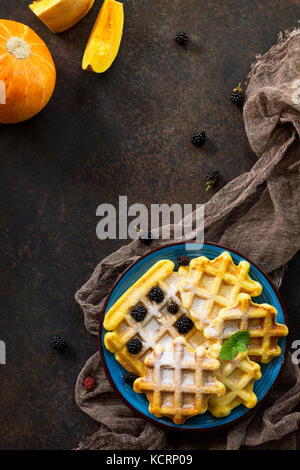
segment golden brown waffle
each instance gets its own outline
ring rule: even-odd
[[[273,306],[266,304],[257,304],[252,302],[250,296],[246,294],[240,294],[237,298],[236,303],[231,307],[222,309],[218,315],[204,331],[204,335],[209,339],[226,340],[233,334],[238,331],[249,331],[250,335],[250,340],[247,347],[247,351],[250,358],[255,361],[264,363],[268,363],[275,357],[281,355],[281,349],[277,343],[279,338],[288,335],[288,329],[285,325],[276,323],[277,310]]]
[[[220,360],[220,367],[215,373],[217,379],[225,385],[226,389],[225,395],[221,397],[214,396],[210,398],[208,405],[209,410],[215,417],[223,417],[229,415],[234,408],[242,404],[248,408],[253,408],[257,402],[257,398],[253,390],[254,382],[261,378],[261,372],[259,364],[249,360],[247,352],[240,352],[235,358],[229,361],[225,360]]]
[[[104,320],[104,326],[109,332],[105,334],[104,342],[107,349],[115,354],[116,359],[128,370],[142,376],[145,372],[144,358],[153,350],[155,345],[159,344],[167,348],[172,344],[174,338],[180,335],[174,323],[183,315],[188,316],[188,312],[182,307],[177,285],[179,278],[178,273],[173,271],[174,263],[166,259],[158,262],[150,269],[120,297],[107,313]],[[194,327],[184,336],[191,346],[196,347],[202,343],[207,342],[202,333]],[[163,301],[158,304],[148,299],[148,293],[153,286],[159,286],[163,291],[165,296]],[[144,320],[137,323],[130,314],[130,310],[137,305],[143,305],[148,312]],[[127,342],[137,336],[142,342],[143,346],[139,354],[132,354],[127,351]],[[168,312],[167,306],[170,298],[180,307],[178,313],[174,315]]]
[[[234,264],[230,254],[224,251],[221,255],[213,260],[210,260],[204,256],[193,259],[190,263],[190,268],[187,275],[187,270],[178,270],[182,278],[178,285],[182,300],[183,307],[188,310],[197,328],[201,330],[208,325],[210,321],[216,317],[221,309],[233,305],[239,293],[243,292],[255,297],[261,293],[262,289],[261,285],[249,277],[250,264],[246,261],[241,261],[238,266]]]
[[[172,348],[167,351],[160,345],[156,346],[154,350],[145,360],[147,368],[145,377],[138,378],[134,383],[134,390],[139,393],[146,393],[149,403],[149,411],[157,417],[169,417],[177,424],[182,424],[186,419],[196,415],[206,413],[208,400],[212,394],[220,396],[225,393],[225,388],[223,384],[216,379],[214,372],[219,366],[219,361],[209,356],[208,352],[202,345],[196,349],[190,348],[184,338],[178,337],[173,341]]]

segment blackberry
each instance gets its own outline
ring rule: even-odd
[[[193,321],[189,318],[185,316],[182,316],[176,321],[175,326],[180,334],[184,334],[191,330],[192,329],[194,325]]]
[[[184,45],[188,40],[188,37],[186,33],[181,31],[178,31],[175,38],[175,42],[180,45]]]
[[[147,310],[144,306],[140,305],[139,305],[135,307],[129,312],[135,321],[139,322],[143,321],[147,314]]]
[[[148,294],[149,299],[154,302],[159,303],[160,303],[163,301],[164,297],[164,293],[160,287],[156,286],[152,287]]]
[[[151,231],[146,232],[148,233],[141,233],[139,237],[140,241],[145,244],[150,244],[152,240],[152,236]]]
[[[217,170],[210,170],[207,175],[206,186],[206,191],[210,189],[216,185],[219,181],[220,176],[220,172]]]
[[[130,339],[127,344],[127,349],[129,353],[133,354],[137,354],[141,351],[142,347],[143,346],[141,340],[137,337],[133,337],[135,338]]]
[[[205,131],[197,131],[192,134],[191,139],[192,144],[199,146],[203,145],[206,140],[206,135]]]
[[[169,298],[167,310],[172,314],[177,314],[179,309],[178,305],[172,300],[170,299]]]
[[[189,265],[190,261],[189,257],[185,255],[180,255],[177,260],[179,266],[185,266]]]
[[[138,378],[138,375],[135,374],[131,372],[125,371],[123,375],[123,379],[126,384],[133,386],[134,381]]]
[[[66,348],[67,344],[64,339],[60,337],[55,335],[50,340],[50,346],[55,350],[59,352],[63,351]]]
[[[148,231],[146,232],[138,227],[136,227],[136,230],[139,234],[139,240],[144,244],[150,244],[152,240],[152,235],[151,231]]]
[[[229,98],[232,103],[241,107],[243,106],[245,98],[243,91],[242,93],[241,83],[239,83],[238,87],[234,88]]]

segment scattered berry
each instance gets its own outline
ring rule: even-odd
[[[138,227],[136,227],[136,230],[139,234],[139,239],[142,243],[146,244],[150,244],[152,240],[152,235],[151,231],[145,231],[141,229]]]
[[[127,344],[127,349],[129,353],[133,354],[137,354],[141,351],[142,347],[142,343],[140,339],[137,337],[133,337],[135,338],[130,339]]]
[[[123,375],[123,379],[125,383],[132,386],[134,382],[138,377],[139,376],[131,372],[125,371]]]
[[[147,314],[147,310],[144,306],[140,305],[139,305],[135,307],[129,312],[135,321],[139,322],[143,321]]]
[[[206,187],[206,191],[210,189],[215,186],[218,182],[220,177],[220,172],[217,170],[210,170],[207,175]]]
[[[192,329],[194,325],[193,321],[189,318],[185,316],[182,316],[176,321],[175,326],[180,334],[184,334],[191,330]]]
[[[146,232],[148,233],[141,233],[140,237],[139,237],[142,243],[146,244],[150,244],[152,240],[152,236],[151,231]]]
[[[188,37],[186,33],[181,31],[178,31],[176,35],[175,42],[180,45],[184,45],[188,40]]]
[[[243,106],[245,97],[243,91],[242,93],[241,83],[239,83],[238,87],[234,88],[233,91],[230,96],[230,100],[232,103],[241,107]]]
[[[205,131],[197,131],[192,134],[191,139],[192,144],[199,146],[203,145],[206,140],[206,135]]]
[[[50,346],[55,350],[60,352],[64,350],[66,348],[67,344],[64,339],[60,337],[55,335],[50,340]]]
[[[87,391],[92,391],[96,386],[96,381],[93,377],[89,376],[87,377],[86,377],[83,384],[84,386],[84,393],[89,392]]]
[[[185,266],[189,265],[190,261],[189,257],[185,255],[181,255],[179,256],[177,261],[179,266]]]
[[[170,299],[169,298],[167,310],[172,314],[177,314],[179,309],[178,305],[172,300]]]
[[[164,293],[160,287],[156,286],[152,287],[148,294],[149,299],[154,302],[159,303],[160,303],[163,301],[164,297]]]

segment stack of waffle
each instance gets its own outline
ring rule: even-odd
[[[254,304],[250,298],[261,294],[262,286],[249,277],[250,264],[242,260],[237,267],[227,251],[212,261],[202,256],[191,261],[189,266],[183,266],[174,272],[174,263],[169,260],[160,260],[129,288],[108,311],[104,320],[106,348],[111,351],[126,370],[139,376],[132,385],[137,393],[145,393],[149,401],[149,411],[157,417],[169,417],[177,424],[182,424],[187,418],[210,411],[216,417],[227,416],[236,407],[242,404],[248,408],[255,407],[257,399],[253,389],[254,382],[262,376],[258,362],[267,363],[282,353],[276,341],[288,333],[286,326],[276,323],[276,309],[268,304]],[[247,352],[240,352],[231,360],[220,360],[220,353],[223,342],[239,331],[249,331],[250,339]]]

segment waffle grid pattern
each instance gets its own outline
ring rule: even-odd
[[[167,416],[171,418],[176,424],[181,424],[189,417],[204,413],[207,409],[208,398],[213,394],[220,396],[225,393],[225,386],[215,378],[214,372],[219,366],[219,361],[213,358],[208,356],[207,351],[202,345],[196,349],[190,348],[184,338],[179,337],[174,340],[172,348],[167,352],[159,345],[155,347],[154,351],[146,358],[145,363],[148,369],[147,376],[137,379],[134,384],[134,391],[146,394],[150,404],[149,411],[158,417]]]
[[[183,278],[179,284],[179,289],[181,294],[183,306],[188,310],[197,328],[201,330],[208,325],[210,321],[216,317],[222,308],[231,306],[235,301],[239,292],[245,292],[252,296],[256,296],[260,294],[262,289],[259,283],[250,279],[248,274],[250,267],[249,263],[245,261],[241,261],[238,266],[235,266],[229,253],[225,252],[212,261],[205,257],[196,258],[191,261],[189,274]]]
[[[225,395],[221,397],[213,397],[210,399],[208,409],[215,417],[223,417],[228,415],[231,413],[232,409],[242,404],[248,408],[253,408],[257,402],[257,398],[253,390],[254,381],[261,378],[261,372],[260,367],[257,363],[250,361],[246,352],[244,353],[239,353],[237,357],[230,361],[220,361],[220,367],[216,372],[216,377],[225,385],[226,389]]]
[[[279,338],[287,335],[288,330],[285,325],[276,323],[277,310],[272,306],[267,304],[256,304],[251,301],[251,297],[246,294],[240,294],[237,298],[236,303],[231,307],[223,309],[209,327],[204,330],[204,335],[208,338],[213,339],[226,340],[233,334],[238,331],[249,331],[250,335],[250,340],[247,347],[249,358],[257,362],[268,363],[275,357],[280,356],[281,350],[277,343]]]
[[[177,319],[184,315],[189,316],[188,312],[182,307],[181,301],[177,287],[178,279],[178,274],[173,272],[164,279],[155,276],[147,286],[146,292],[144,284],[137,288],[135,293],[136,305],[142,305],[146,308],[148,313],[142,322],[137,322],[131,317],[129,305],[119,304],[119,310],[121,313],[119,317],[119,323],[112,332],[106,333],[105,342],[107,348],[116,354],[116,358],[126,369],[139,375],[144,375],[145,371],[144,359],[152,351],[157,343],[165,347],[169,347],[174,339],[179,336],[178,329],[174,326]],[[210,343],[204,337],[202,333],[194,327],[184,335],[189,345],[195,347],[203,343]],[[153,285],[157,285],[163,290],[165,297],[161,303],[157,304],[149,299],[147,295]],[[129,353],[126,346],[129,340],[137,336],[142,341],[143,347],[139,353],[134,355]],[[178,314],[173,314],[169,313],[167,308],[169,299],[176,302],[179,307]]]

